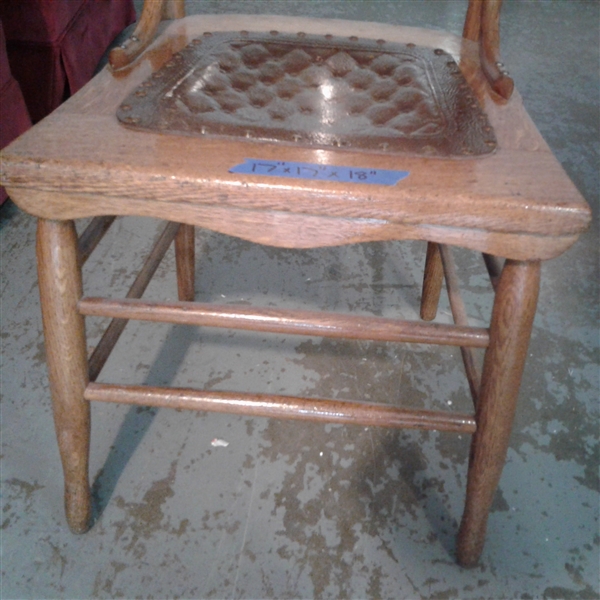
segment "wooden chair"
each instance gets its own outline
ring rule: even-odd
[[[2,153],[2,181],[17,205],[39,218],[37,245],[41,302],[55,424],[64,469],[66,517],[73,532],[85,532],[90,524],[91,507],[88,471],[91,400],[375,426],[421,428],[473,433],[465,507],[458,537],[458,563],[475,565],[483,547],[488,512],[502,471],[538,296],[541,261],[557,256],[573,244],[590,220],[589,209],[528,117],[510,79],[498,59],[499,1],[470,1],[463,38],[440,32],[386,25],[267,16],[183,16],[182,1],[148,2],[132,38],[111,54],[111,64],[77,94]],[[253,394],[101,384],[95,380],[128,319],[342,338],[455,345],[461,348],[475,407],[474,414],[405,409],[388,405]],[[299,249],[373,241],[425,239],[428,243],[421,312],[424,322],[434,318],[444,275],[450,298],[455,325],[300,311],[224,306],[194,302],[194,225],[268,245]],[[167,217],[170,221],[125,299],[94,298],[83,295],[81,267],[116,215]],[[483,252],[496,293],[489,329],[468,325],[448,244]],[[179,302],[159,303],[139,299],[172,240],[175,244]],[[84,315],[111,316],[113,321],[88,361],[84,322]],[[78,241],[73,219],[96,216]],[[473,348],[486,348],[482,374],[476,371]],[[405,178],[390,186],[385,177]]]

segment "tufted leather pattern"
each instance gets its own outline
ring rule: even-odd
[[[183,49],[127,98],[118,111],[120,121],[130,127],[176,134],[199,135],[221,135],[325,147],[336,147],[380,152],[462,157],[489,154],[497,147],[494,132],[454,59],[443,50],[388,43],[383,40],[362,40],[332,36],[292,35],[273,32],[260,34],[240,33],[206,33]]]

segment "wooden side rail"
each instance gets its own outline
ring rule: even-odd
[[[443,281],[443,269],[440,254],[439,244],[428,241],[422,288],[422,298],[420,310],[420,315],[423,320],[428,321],[434,320],[437,314],[439,302]]]
[[[321,399],[313,399],[285,396],[172,388],[102,384],[92,382],[87,385],[84,394],[85,400],[206,411],[288,419],[367,426],[381,426],[393,428],[405,428],[448,431],[462,433],[473,433],[477,430],[473,415],[435,411],[405,409],[388,405]]]
[[[175,238],[175,252],[178,293],[178,300],[183,301],[193,301],[195,292],[195,230],[194,226],[186,224],[181,224]]]
[[[171,222],[166,226],[154,245],[130,289],[126,298],[140,298],[143,294],[172,242],[179,230],[180,224]],[[97,378],[124,329],[127,323],[127,319],[113,319],[108,326],[99,342],[95,348],[89,360],[89,378],[92,382]]]
[[[468,326],[468,319],[465,307],[460,291],[460,287],[455,265],[450,248],[444,244],[439,246],[446,284],[451,309],[454,321],[459,326]],[[472,349],[461,345],[461,352],[473,402],[476,408],[481,378],[475,363],[475,359]]]
[[[78,307],[81,314],[89,316],[100,316],[211,327],[227,328],[275,333],[364,340],[478,347],[485,348],[489,343],[488,329],[443,324],[425,323],[365,316],[356,316],[314,311],[305,311],[233,306],[204,303],[181,302],[163,303],[130,299],[120,300],[87,297],[80,300]]]

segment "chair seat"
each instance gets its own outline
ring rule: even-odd
[[[303,31],[291,36],[273,30],[267,33],[233,32],[207,32],[194,40],[139,86],[119,107],[118,119],[133,129],[188,135],[222,135],[269,142],[288,142],[298,146],[351,149],[360,151],[458,157],[488,154],[496,149],[496,140],[490,124],[453,58],[443,50],[350,37],[308,35]]]
[[[114,74],[107,69],[36,128],[35,138],[27,134],[3,152],[2,177],[15,201],[28,212],[44,218],[67,219],[103,214],[153,216],[201,226],[261,243],[287,247],[323,246],[370,240],[420,239],[457,245],[517,260],[547,259],[560,254],[573,243],[589,221],[589,209],[527,116],[517,92],[507,104],[494,97],[480,70],[476,45],[450,34],[396,26],[297,18],[232,15],[190,17],[172,23],[134,65]],[[337,31],[377,45],[377,40],[443,51],[453,57],[495,132],[497,148],[494,154],[459,160],[445,157],[415,156],[414,151],[389,153],[370,152],[352,147],[315,147],[288,143],[284,145],[262,140],[206,135],[189,136],[169,123],[163,131],[135,131],[119,122],[116,115],[126,98],[191,42],[206,32],[245,30],[324,36]],[[346,167],[359,171],[400,170],[409,174],[395,185],[367,184],[358,179],[350,183],[304,177],[283,179],[263,172],[235,173],[232,169],[252,158],[265,164],[278,163]]]

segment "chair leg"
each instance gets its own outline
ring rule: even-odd
[[[50,385],[55,426],[64,475],[66,516],[70,529],[75,533],[84,533],[89,528],[91,519],[91,501],[88,474],[90,427],[90,404],[82,397],[88,381],[88,369],[84,317],[78,313],[77,304],[82,294],[82,283],[77,248],[77,235],[72,221],[54,221],[40,219],[38,223],[37,240],[38,273],[42,315]]]
[[[496,290],[497,286],[502,270],[502,260],[495,256],[486,253],[482,253],[483,258],[492,284],[493,289]]]
[[[194,297],[195,273],[195,230],[193,225],[181,224],[175,238],[175,245],[178,297],[180,301],[193,301]]]
[[[436,243],[428,242],[422,290],[422,296],[420,314],[422,319],[428,321],[435,319],[437,312],[438,306],[443,280],[443,269],[439,245]]]
[[[526,357],[538,297],[540,274],[540,263],[507,260],[498,283],[490,328],[490,344],[485,355],[480,393],[476,413],[477,429],[473,437],[470,454],[465,508],[458,536],[457,554],[459,565],[472,566],[476,564],[483,548],[488,515],[505,461],[521,378]]]

